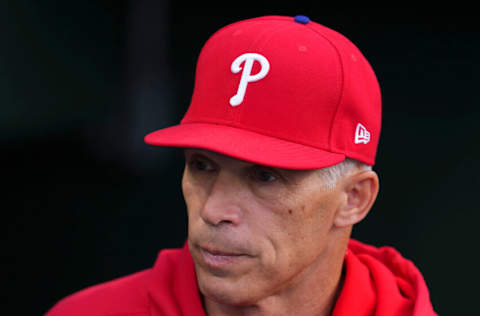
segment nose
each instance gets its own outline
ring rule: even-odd
[[[229,225],[236,226],[240,224],[242,216],[241,199],[242,183],[236,176],[222,170],[217,176],[213,183],[207,199],[200,213],[201,218],[208,224],[214,226]]]

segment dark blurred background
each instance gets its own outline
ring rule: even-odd
[[[291,4],[277,7],[256,2],[255,6],[240,4],[229,7],[188,6],[186,2],[142,0],[133,1],[39,1],[18,0],[3,2],[0,9],[1,44],[0,48],[0,121],[1,171],[4,184],[2,210],[6,227],[5,250],[2,255],[7,283],[6,309],[1,312],[10,315],[41,315],[61,298],[85,287],[151,267],[160,248],[181,247],[186,235],[185,207],[180,189],[183,158],[179,150],[149,147],[143,143],[143,136],[153,130],[178,123],[188,107],[192,91],[196,58],[203,44],[215,30],[236,20],[269,14],[290,15],[303,14],[346,35],[361,49],[376,71],[383,92],[384,118],[376,168],[381,180],[380,196],[367,219],[356,227],[353,237],[377,245],[393,245],[406,257],[412,259],[424,274],[436,311],[443,315],[461,315],[476,310],[477,247],[474,242],[479,219],[478,194],[479,178],[478,149],[480,111],[478,107],[480,42],[477,20],[456,12],[401,12],[391,9],[368,11],[327,9],[319,2],[305,6]]]

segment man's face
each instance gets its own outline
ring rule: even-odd
[[[183,176],[182,187],[188,211],[189,223],[189,247],[194,260],[200,290],[207,298],[221,303],[239,305],[252,304],[261,299],[292,288],[317,270],[323,261],[327,260],[325,254],[336,211],[341,202],[341,192],[336,188],[327,188],[316,171],[304,171],[280,169],[261,166],[200,149],[185,149],[186,165]]]

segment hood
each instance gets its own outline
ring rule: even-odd
[[[334,316],[436,316],[431,304],[427,287],[421,274],[411,261],[404,258],[394,249],[390,247],[378,248],[350,239],[345,257],[343,284],[332,314]],[[186,243],[182,249],[170,249],[161,251],[153,270],[149,291],[151,301],[149,314],[157,316],[175,316],[180,315],[205,316],[196,280],[193,261]]]
[[[348,315],[365,316],[386,316],[390,315],[403,316],[432,316],[437,315],[434,311],[430,301],[428,289],[421,273],[410,260],[405,259],[394,249],[390,247],[383,247],[377,248],[351,239],[346,252],[344,270],[345,274],[344,283],[334,309],[333,316],[344,316]]]

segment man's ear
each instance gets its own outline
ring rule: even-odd
[[[338,210],[333,224],[337,227],[345,227],[353,225],[359,222],[367,215],[373,204],[377,196],[379,189],[379,180],[377,175],[374,171],[368,170],[364,170],[347,175],[344,180],[343,185],[345,200]]]

